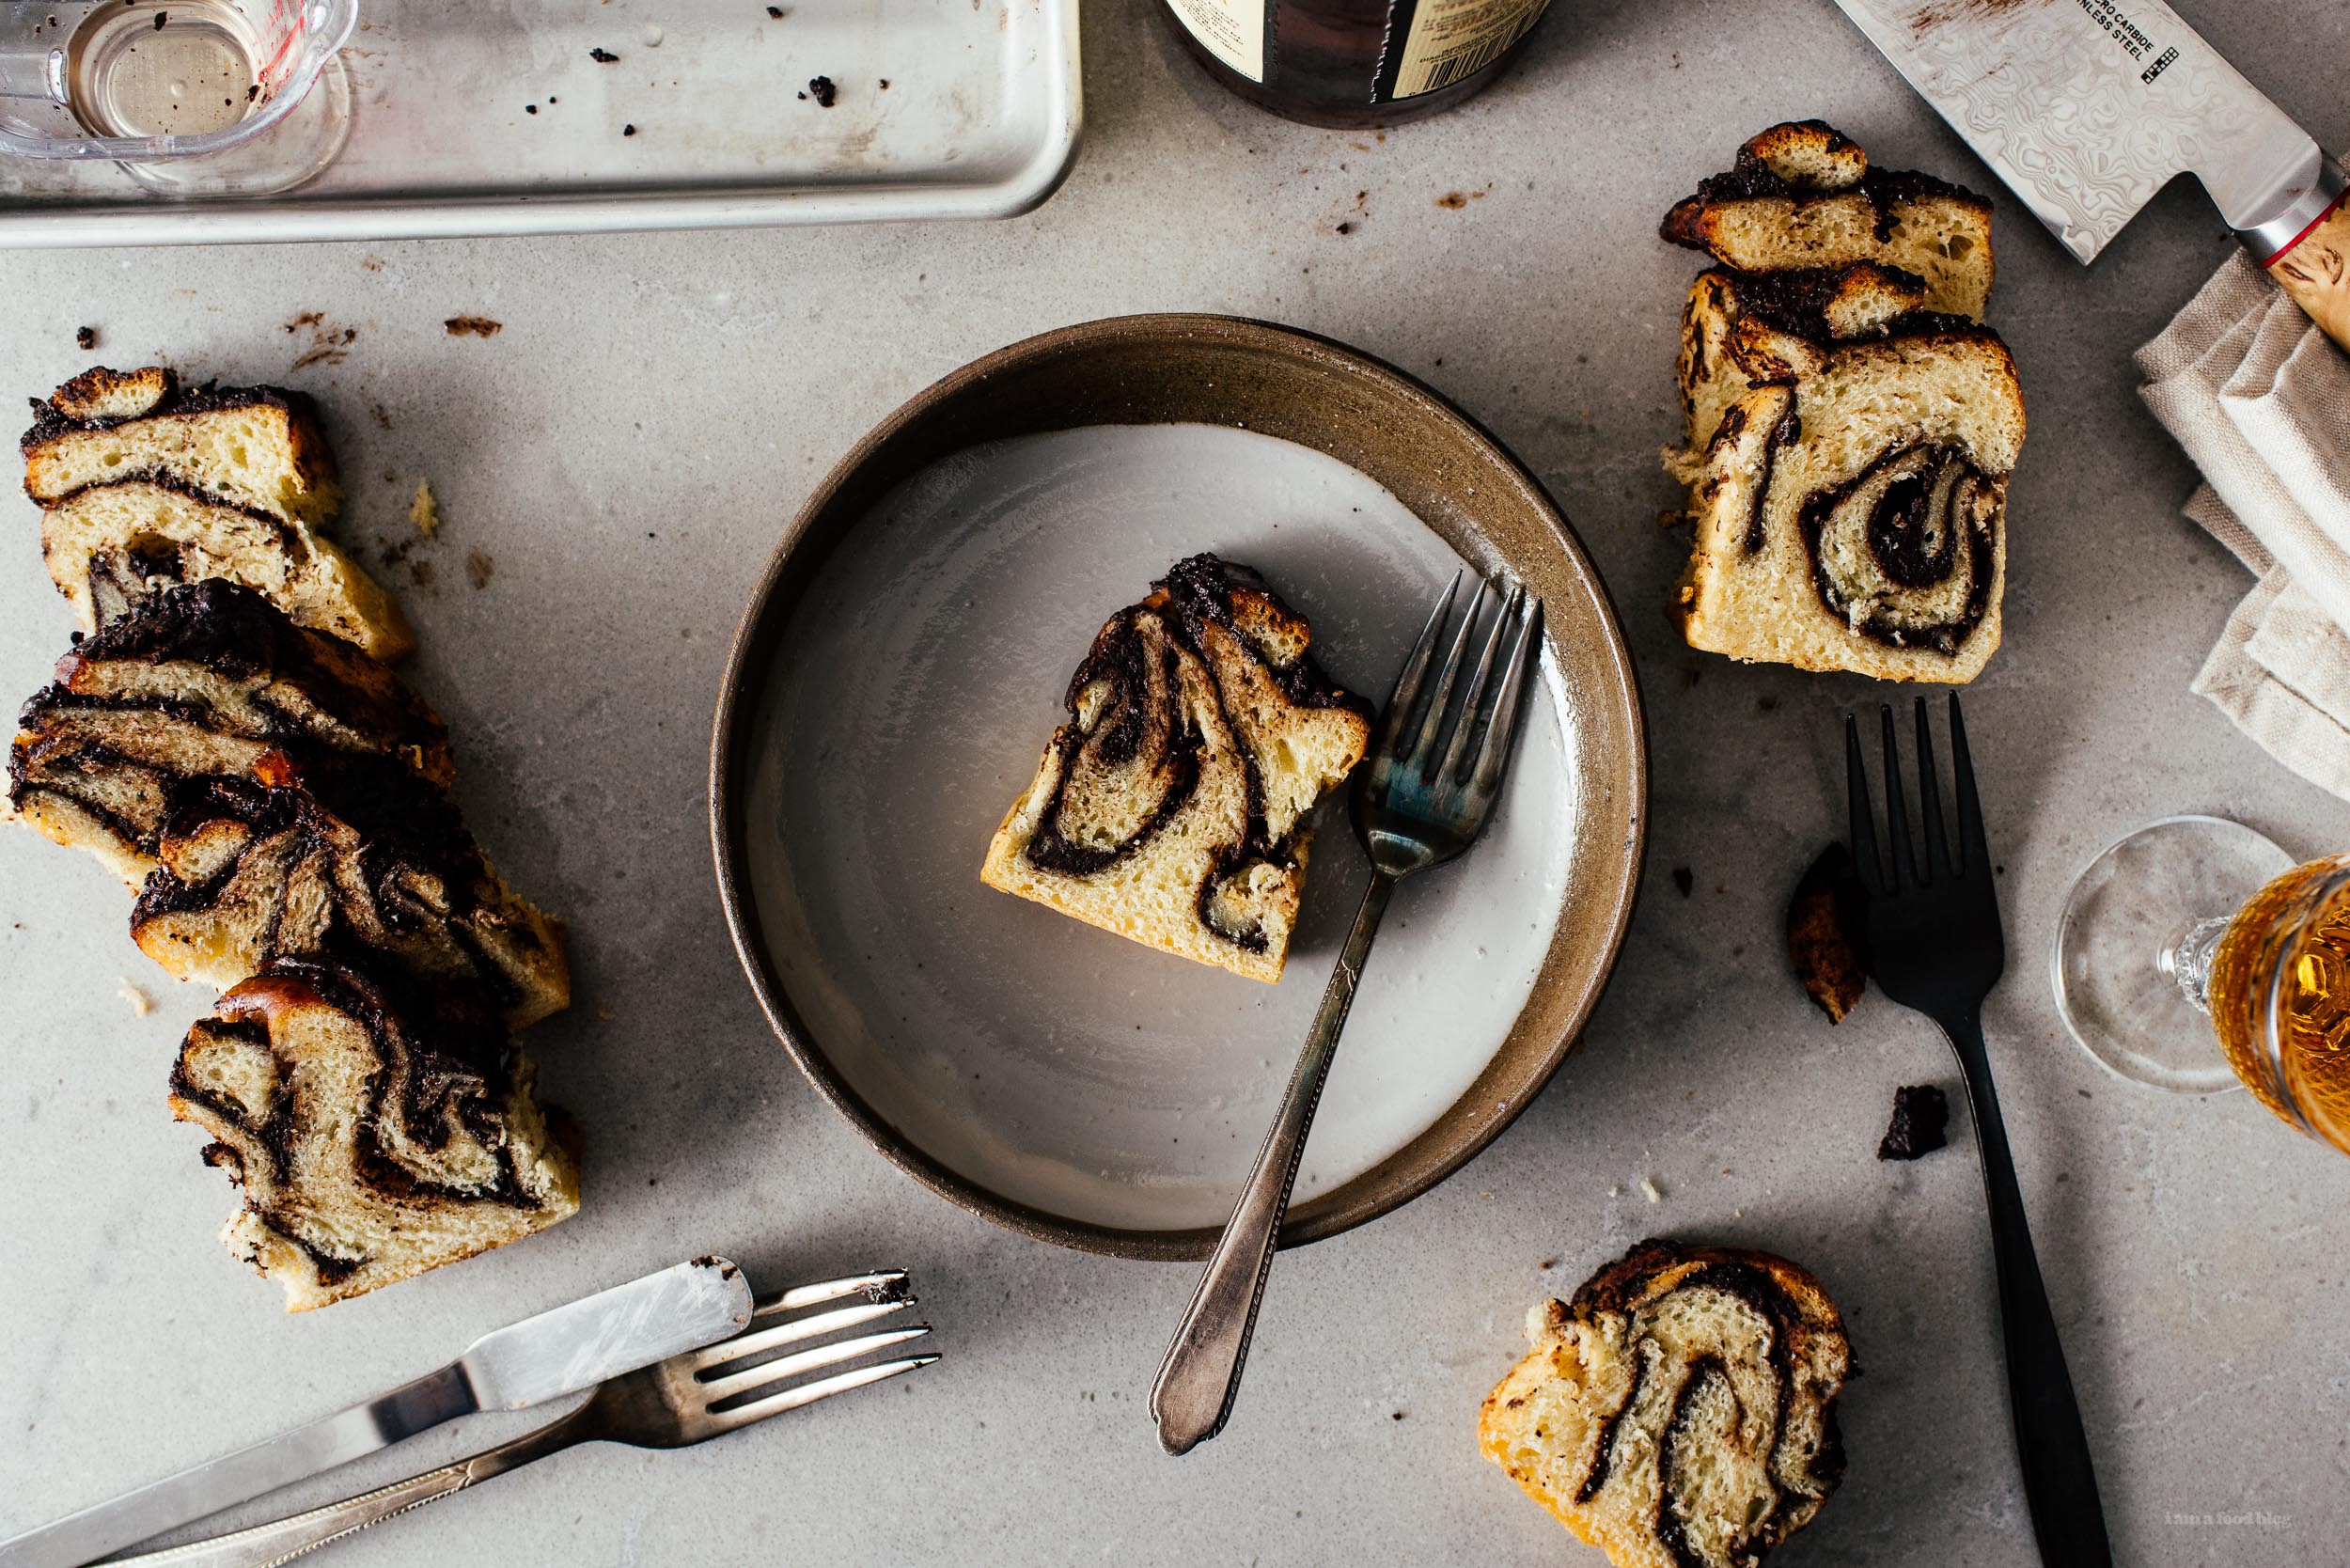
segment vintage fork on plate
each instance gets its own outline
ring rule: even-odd
[[[729,1371],[743,1360],[867,1324],[910,1308],[916,1300],[903,1271],[884,1271],[790,1290],[755,1302],[750,1325],[736,1336],[608,1380],[577,1410],[520,1438],[368,1493],[247,1529],[149,1554],[107,1560],[111,1564],[170,1565],[174,1568],[271,1568],[368,1527],[576,1444],[603,1440],[658,1450],[694,1445],[821,1400],[911,1372],[940,1359],[932,1353],[848,1369],[807,1382],[790,1382],[929,1334],[924,1323],[819,1345]],[[761,1321],[858,1296],[854,1304],[760,1327]]]
[[[2033,1247],[1982,1035],[1980,1006],[2003,969],[2004,949],[1991,858],[1958,697],[1949,701],[1958,840],[1955,856],[1946,835],[1925,698],[1918,698],[1915,710],[1924,862],[1916,857],[1904,799],[1892,708],[1881,708],[1889,859],[1880,856],[1856,718],[1845,721],[1851,851],[1869,900],[1866,928],[1870,975],[1892,1001],[1933,1018],[1951,1043],[1961,1068],[1986,1189],[2006,1356],[2012,1417],[2033,1529],[2044,1562],[2067,1568],[2099,1568],[2111,1560],[2087,1439]]]
[[[1504,593],[1482,582],[1452,640],[1425,708],[1419,706],[1429,669],[1462,579],[1455,574],[1408,656],[1351,793],[1351,818],[1374,870],[1274,1122],[1154,1381],[1149,1403],[1165,1449],[1179,1455],[1218,1433],[1230,1415],[1308,1133],[1373,937],[1399,879],[1460,856],[1485,825],[1499,791],[1528,668],[1539,649],[1541,604],[1520,587]],[[1474,669],[1457,705],[1451,699],[1473,658]],[[1481,619],[1487,631],[1474,651],[1470,646]]]

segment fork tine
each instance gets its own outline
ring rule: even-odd
[[[1924,874],[1921,880],[1929,885],[1936,879],[1949,880],[1956,875],[1942,815],[1939,781],[1925,698],[1919,695],[1915,701],[1919,792],[1920,830],[1925,840]]]
[[[1873,892],[1883,889],[1883,865],[1875,836],[1873,806],[1860,744],[1856,714],[1847,712],[1845,735],[1848,785],[1848,846],[1863,886]]]
[[[1462,700],[1459,721],[1453,729],[1439,768],[1439,776],[1460,780],[1470,762],[1467,741],[1478,727],[1478,716],[1491,680],[1497,651],[1514,625],[1525,592],[1523,585],[1512,588],[1496,618],[1482,647],[1469,688]]]
[[[1480,751],[1469,792],[1472,807],[1482,807],[1496,791],[1509,756],[1528,669],[1539,654],[1543,611],[1541,600],[1527,595],[1516,618],[1519,623],[1517,638]]]
[[[765,1361],[739,1372],[700,1382],[698,1390],[706,1407],[740,1394],[808,1372],[832,1366],[930,1334],[932,1325],[921,1324],[822,1345]]]
[[[1426,782],[1434,779],[1434,757],[1436,742],[1445,733],[1445,717],[1465,657],[1468,643],[1492,590],[1490,585],[1481,579],[1437,675],[1436,687],[1411,749],[1409,763]]]
[[[1958,867],[1961,874],[1974,874],[1989,862],[1986,834],[1957,692],[1950,695],[1949,708],[1955,790],[1955,808],[1958,830]]]
[[[912,1300],[910,1278],[904,1270],[884,1270],[796,1288],[760,1299],[754,1304],[753,1319],[824,1303],[860,1293],[871,1300]]]
[[[916,1304],[910,1295],[892,1300],[866,1303],[794,1320],[759,1331],[738,1335],[695,1353],[693,1364],[697,1372],[710,1371],[794,1342],[850,1328],[904,1309]]]
[[[725,1431],[730,1431],[838,1394],[892,1378],[937,1362],[941,1357],[934,1352],[854,1370],[805,1384],[711,1417]]]
[[[1901,776],[1893,713],[1889,704],[1880,704],[1888,839],[1886,891],[1897,894],[1904,885],[1919,882]]]
[[[1463,575],[1457,572],[1445,589],[1412,650],[1391,693],[1371,752],[1375,766],[1385,767],[1397,751],[1396,744],[1417,701],[1431,658]]]

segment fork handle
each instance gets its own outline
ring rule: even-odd
[[[1985,1184],[1998,1291],[2013,1422],[2033,1530],[2044,1563],[2069,1568],[2109,1568],[2111,1557],[2086,1434],[2032,1243],[1984,1048],[1979,1011],[1938,1021],[1960,1059]]]
[[[1178,1456],[1220,1432],[1233,1405],[1279,1231],[1314,1114],[1370,949],[1395,885],[1395,878],[1375,870],[1329,981],[1267,1138],[1242,1189],[1235,1210],[1213,1253],[1153,1383],[1149,1403],[1165,1450]]]
[[[366,1528],[592,1437],[571,1415],[520,1437],[447,1466],[415,1475],[369,1492],[239,1531],[153,1553],[106,1560],[108,1568],[124,1568],[131,1564],[175,1568],[273,1568]]]

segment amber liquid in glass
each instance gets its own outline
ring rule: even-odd
[[[2335,856],[2295,868],[2265,886],[2233,917],[2214,955],[2208,991],[2209,1012],[2230,1064],[2252,1093],[2276,1114],[2350,1152],[2350,856]]]

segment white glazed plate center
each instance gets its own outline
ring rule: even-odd
[[[1173,560],[1206,549],[1257,569],[1314,627],[1316,654],[1333,678],[1379,705],[1458,557],[1395,497],[1359,472],[1310,448],[1250,432],[1200,426],[1089,427],[971,448],[920,472],[849,529],[786,631],[754,728],[745,822],[752,896],[777,970],[807,1030],[857,1094],[916,1148],[995,1195],[1073,1220],[1120,1229],[1184,1229],[1223,1223],[1267,1126],[1369,874],[1339,798],[1324,804],[1284,980],[1273,987],[1155,951],[983,886],[977,873],[992,833],[1033,774],[1073,671],[1107,617],[1142,597]],[[1305,1156],[1299,1199],[1342,1184],[1405,1146],[1463,1095],[1493,1057],[1526,1001],[1559,919],[1573,848],[1572,778],[1557,680],[1544,662],[1496,820],[1465,858],[1402,886],[1372,951]]]

